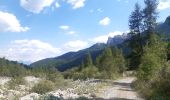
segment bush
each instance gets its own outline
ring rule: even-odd
[[[72,72],[71,77],[75,80],[80,79],[85,80],[89,78],[99,78],[100,74],[97,67],[93,66],[89,66],[83,69],[79,72],[77,71],[78,72],[74,71],[76,72]]]
[[[90,66],[85,68],[81,71],[82,75],[82,78],[85,79],[91,78],[95,78],[99,76],[99,73],[98,68],[97,68],[94,66]]]
[[[20,85],[24,85],[25,83],[25,81],[23,77],[15,77],[13,78],[9,81],[8,86],[10,89],[15,89],[16,87],[16,86]]]
[[[148,100],[169,100],[170,98],[170,78],[169,80],[170,74],[170,65],[167,61],[166,52],[166,48],[164,42],[163,43],[160,39],[153,35],[150,40],[149,44],[145,46],[144,51],[144,53],[141,60],[141,65],[140,63],[139,69],[137,73],[137,77],[138,79],[135,84],[136,87],[143,96]]]
[[[15,77],[24,76],[26,73],[26,69],[24,65],[20,64],[19,63],[14,61],[10,61],[4,58],[0,58],[0,70],[1,68],[0,72],[0,76]]]
[[[48,80],[43,80],[41,81],[32,88],[32,91],[40,94],[46,94],[44,93],[49,92],[53,90],[54,88],[54,83]]]
[[[64,81],[64,79],[62,75],[58,72],[52,72],[54,73],[49,73],[46,75],[46,79],[51,81],[55,83],[58,83],[60,81]]]

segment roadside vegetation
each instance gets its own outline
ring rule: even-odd
[[[131,41],[132,54],[129,59],[131,59],[131,68],[133,68],[137,70],[137,81],[134,83],[136,88],[143,97],[147,100],[169,100],[170,98],[170,79],[167,77],[170,77],[170,70],[169,55],[169,41],[165,41],[167,37],[163,37],[160,33],[155,30],[156,24],[156,20],[158,16],[157,8],[158,2],[157,0],[144,0],[145,8],[141,9],[139,4],[136,4],[134,10],[131,14],[129,20],[129,25],[131,32],[133,36],[133,42]],[[134,42],[138,43],[136,44],[136,46]]]
[[[97,57],[95,61],[92,60],[90,53],[88,53],[86,58],[78,68],[72,69],[64,73],[65,78],[73,78],[74,80],[79,79],[80,79],[84,80],[93,78],[96,79],[115,79],[122,76],[123,72],[127,69],[125,64],[125,60],[123,54],[121,50],[115,47],[108,47],[107,49],[106,47],[102,54]]]

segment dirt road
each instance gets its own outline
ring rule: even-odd
[[[119,79],[113,82],[114,83],[110,86],[106,86],[100,90],[100,93],[98,95],[99,98],[106,100],[144,100],[140,98],[139,99],[137,92],[133,90],[131,86],[132,82],[136,79],[133,77],[126,77],[122,79]]]

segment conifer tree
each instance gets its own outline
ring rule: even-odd
[[[116,47],[112,47],[113,61],[114,59],[115,66],[119,69],[119,73],[123,73],[127,68],[126,69],[125,61],[122,51]]]
[[[131,14],[129,18],[129,27],[132,34],[138,34],[139,36],[139,38],[142,31],[143,27],[142,23],[143,17],[141,9],[139,4],[137,2],[135,5],[135,9],[134,10]]]
[[[109,78],[114,78],[118,73],[119,72],[118,67],[115,66],[114,57],[113,59],[112,49],[108,47],[108,48],[105,49],[102,54],[98,57],[96,63],[97,61],[97,66],[99,70],[104,76],[102,77]]]
[[[140,60],[141,56],[143,53],[143,46],[141,33],[143,32],[143,14],[139,4],[137,3],[136,2],[134,10],[131,14],[129,18],[129,28],[131,32],[130,31],[131,37],[131,38],[129,42],[129,45],[131,49],[131,53],[129,57],[130,57],[130,67],[128,68],[133,69],[139,68],[138,67],[140,63]]]
[[[85,67],[92,66],[93,66],[93,61],[90,53],[88,53],[85,60],[84,65]]]
[[[158,0],[144,0],[145,6],[144,11],[143,9],[144,19],[144,24],[145,30],[149,33],[154,33],[155,28],[156,24],[156,19],[157,21],[158,14],[156,10],[157,10],[158,2]]]

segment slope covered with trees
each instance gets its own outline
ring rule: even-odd
[[[26,70],[27,66],[23,64],[17,63],[19,62],[11,61],[10,61],[4,58],[0,58],[0,76],[6,76],[13,77],[22,76],[26,74]]]
[[[92,59],[90,52],[89,52],[84,61],[82,61],[81,65],[78,66],[80,67],[76,67],[73,69],[69,70],[65,72],[65,76],[66,78],[81,79],[95,78],[106,79],[114,79],[122,74],[126,69],[125,60],[121,50],[115,47],[106,47],[103,52],[97,57],[95,63]]]

